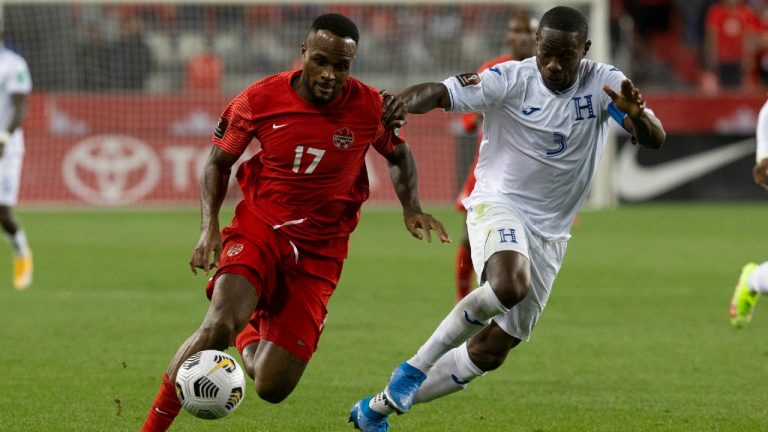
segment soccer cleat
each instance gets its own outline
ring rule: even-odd
[[[366,397],[355,403],[350,412],[349,418],[349,422],[352,422],[355,428],[364,432],[387,432],[389,428],[389,424],[387,422],[387,416],[379,413],[373,410],[369,407],[369,403],[372,397]]]
[[[21,291],[29,287],[32,281],[33,263],[31,254],[14,257],[13,282],[14,289]]]
[[[388,384],[385,390],[385,394],[394,409],[398,414],[402,414],[408,411],[413,403],[415,395],[421,385],[427,377],[425,373],[409,364],[404,362],[393,371]]]
[[[743,268],[732,297],[730,305],[730,314],[731,324],[735,327],[740,328],[746,326],[751,320],[755,305],[759,297],[759,293],[751,291],[746,283],[749,277],[759,266],[754,263],[748,263]]]

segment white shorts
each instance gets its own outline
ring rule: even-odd
[[[529,231],[520,217],[511,209],[499,205],[481,203],[470,208],[467,213],[467,226],[473,264],[479,283],[483,283],[483,272],[485,264],[492,254],[501,251],[515,251],[527,257],[530,263],[531,279],[531,290],[524,300],[510,309],[508,313],[492,318],[505,332],[519,339],[527,341],[545,306],[555,279],[564,258],[567,242],[563,240],[557,241],[549,241]]]
[[[19,145],[14,145],[9,141],[5,146],[4,152],[0,158],[0,206],[4,206],[13,207],[17,205],[21,178],[23,155],[23,146]]]

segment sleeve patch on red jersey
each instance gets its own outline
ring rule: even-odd
[[[458,80],[462,87],[466,87],[470,85],[475,85],[480,84],[481,80],[479,73],[467,73],[455,76],[457,80]]]
[[[215,136],[220,139],[223,139],[223,137],[227,129],[228,125],[228,120],[221,116],[218,122],[214,131],[214,136]]]

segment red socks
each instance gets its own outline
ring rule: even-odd
[[[470,250],[463,245],[458,246],[455,264],[456,288],[457,301],[469,294],[472,285],[473,269]]]
[[[171,425],[181,409],[181,404],[177,396],[174,383],[170,381],[168,375],[164,373],[163,381],[146,420],[141,429],[141,432],[166,432]]]

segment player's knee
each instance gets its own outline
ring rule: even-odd
[[[530,278],[528,272],[520,271],[513,271],[506,274],[495,284],[492,281],[491,285],[494,289],[494,292],[505,307],[510,308],[524,300],[530,291],[531,285]]]
[[[236,335],[236,326],[234,322],[230,320],[206,320],[201,326],[198,331],[199,337],[205,341],[205,345],[212,349],[224,350],[230,346]]]
[[[518,253],[510,252],[505,253],[495,253],[488,261],[484,273],[485,278],[487,279],[500,302],[506,307],[509,308],[521,302],[528,294],[531,288],[530,271],[530,265],[528,259]]]
[[[0,224],[6,232],[16,231],[16,222],[14,218],[10,207],[4,206],[0,206]]]

